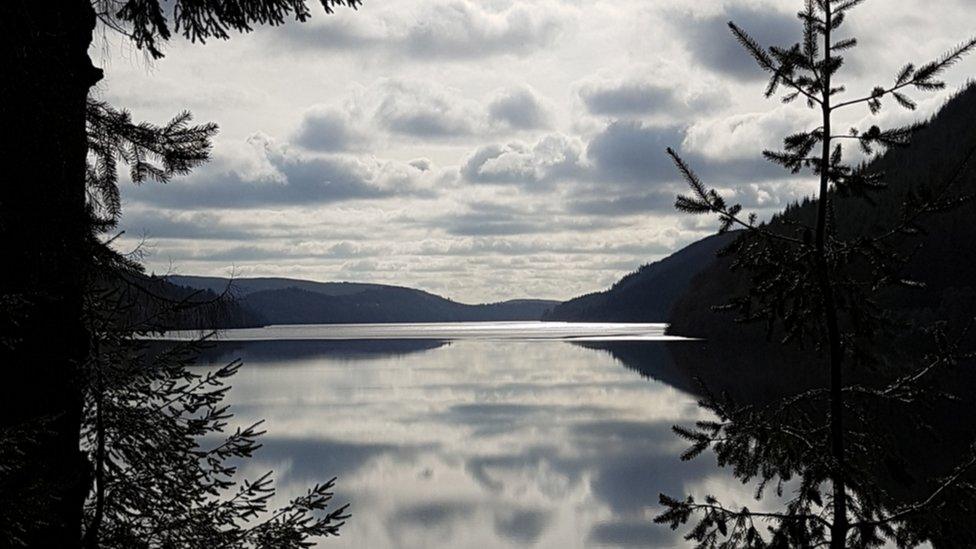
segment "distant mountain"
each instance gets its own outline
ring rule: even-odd
[[[739,233],[731,232],[726,234],[714,235],[694,243],[659,261],[642,266],[636,271],[625,276],[608,290],[584,295],[557,305],[543,319],[554,321],[633,322],[666,322],[675,301],[685,293],[693,277],[714,262],[718,251],[732,242]]]
[[[838,231],[846,237],[877,235],[900,218],[907,200],[913,195],[925,197],[933,189],[956,176],[955,191],[962,194],[976,195],[976,162],[963,163],[976,143],[976,83],[972,83],[945,104],[924,129],[915,135],[909,147],[892,149],[872,160],[866,169],[884,173],[888,189],[872,194],[870,201],[854,197],[833,196],[833,203]],[[976,202],[970,200],[949,211],[928,216],[921,224],[919,235],[905,235],[899,244],[910,259],[906,267],[906,277],[923,283],[925,287],[908,290],[892,290],[883,296],[885,306],[896,310],[906,319],[922,322],[938,319],[968,321],[976,307]],[[749,281],[745,272],[730,270],[734,257],[723,257],[710,265],[695,279],[675,305],[670,318],[669,333],[726,340],[767,339],[762,326],[733,323],[730,315],[714,313],[713,308],[746,291]],[[789,207],[770,221],[769,230],[789,232],[797,221],[810,225],[815,221],[817,201],[807,200]]]
[[[166,280],[176,285],[218,293],[228,292],[242,309],[261,319],[264,324],[398,323],[405,322],[500,321],[525,320],[539,320],[557,301],[526,299],[475,305],[459,303],[437,295],[410,288],[387,285],[341,282],[321,282],[282,278],[250,278],[230,279],[217,277],[169,276]]]
[[[344,282],[320,282],[308,280],[274,277],[238,278],[232,279],[221,277],[168,275],[167,280],[173,284],[203,290],[208,290],[219,294],[229,290],[234,296],[239,297],[262,291],[296,288],[326,295],[336,296],[356,294],[363,291],[384,288],[395,288],[395,286],[376,284]]]
[[[261,326],[265,324],[263,318],[243,306],[239,302],[216,291],[173,283],[165,277],[138,274],[128,277],[127,283],[112,281],[118,296],[125,302],[124,313],[130,322],[155,330],[183,329],[196,330],[209,330],[215,328],[240,328]]]

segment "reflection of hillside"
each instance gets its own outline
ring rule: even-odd
[[[848,418],[862,435],[883,443],[885,451],[874,454],[853,454],[851,459],[868,478],[859,478],[860,482],[884,487],[893,508],[917,501],[931,493],[941,479],[952,473],[954,467],[968,459],[970,442],[976,437],[976,374],[971,363],[943,373],[944,382],[928,391],[944,391],[947,396],[912,405],[910,414],[903,403],[871,402],[864,417]],[[816,353],[772,356],[775,346],[765,346],[763,354],[698,342],[643,343],[639,342],[603,342],[584,344],[588,348],[606,351],[628,368],[644,376],[705,398],[711,395],[730,398],[736,405],[759,407],[813,388],[826,386],[825,370],[809,359]],[[930,533],[937,547],[976,547],[976,535],[962,520],[971,514],[976,503],[967,498],[953,498],[937,512],[918,516],[918,525]],[[867,387],[882,387],[893,377],[889,370],[865,369],[848,373],[848,382]],[[808,405],[807,411],[814,417],[826,417],[826,409],[817,405]]]
[[[733,400],[756,403],[824,384],[823,372],[816,368],[769,368],[770,356],[752,356],[739,350],[734,352],[703,342],[667,342],[607,341],[580,343],[583,347],[607,352],[626,367],[639,373],[643,376],[666,384],[682,391],[699,396],[709,392],[713,394],[728,394]]]
[[[677,366],[664,342],[620,341],[597,341],[593,342],[574,342],[573,344],[584,348],[606,352],[628,369],[636,371],[643,377],[655,380],[690,394],[698,394],[698,387],[690,372]],[[695,343],[681,343],[685,344],[699,346]]]
[[[199,362],[205,364],[215,364],[241,358],[244,362],[270,362],[324,358],[352,361],[391,357],[425,352],[436,349],[449,343],[444,341],[428,340],[275,340],[271,341],[218,341],[211,343],[200,353]],[[154,346],[167,345],[163,342],[154,342]]]

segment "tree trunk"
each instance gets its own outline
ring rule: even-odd
[[[96,20],[90,0],[8,0],[0,3],[0,61],[5,73],[0,81],[0,115],[8,140],[3,149],[4,179],[0,202],[0,239],[6,264],[0,272],[4,340],[0,341],[0,364],[4,369],[0,392],[0,430],[27,429],[35,439],[29,444],[20,439],[18,443],[26,453],[22,466],[0,478],[1,500],[18,504],[19,525],[26,528],[23,538],[30,547],[79,547],[83,502],[89,487],[89,463],[79,448],[82,403],[83,367],[88,351],[88,337],[82,318],[82,302],[86,276],[88,223],[85,188],[86,154],[85,104],[89,90],[101,77],[101,71],[93,66],[87,54]]]
[[[849,526],[847,518],[847,495],[845,473],[845,457],[843,411],[843,386],[842,373],[843,353],[838,316],[827,254],[827,214],[829,198],[829,173],[831,150],[832,113],[831,100],[831,76],[826,72],[823,76],[822,115],[823,135],[816,240],[817,262],[815,268],[824,311],[824,320],[827,328],[828,350],[830,409],[829,429],[830,445],[833,468],[831,474],[833,486],[833,513],[831,531],[831,549],[844,549]],[[824,59],[829,60],[832,46],[831,34],[832,20],[832,7],[828,1],[825,6]]]

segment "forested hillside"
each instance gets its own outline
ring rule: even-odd
[[[233,328],[256,327],[266,324],[264,317],[240,302],[224,288],[209,289],[192,287],[176,284],[164,277],[152,276],[141,276],[137,279],[125,281],[119,291],[127,293],[130,298],[126,301],[131,305],[130,315],[140,318],[151,318],[153,324],[161,330],[179,329],[208,330],[218,328]]]
[[[867,198],[834,196],[834,217],[840,235],[876,236],[902,216],[907,202],[916,197],[938,196],[948,181],[954,185],[944,193],[946,197],[964,197],[976,192],[976,164],[967,161],[976,145],[976,84],[971,84],[946,104],[914,138],[910,147],[891,149],[868,164],[869,171],[884,172],[888,188],[871,193]],[[908,319],[919,320],[962,318],[976,309],[976,225],[972,221],[976,212],[976,202],[963,199],[947,211],[928,214],[920,218],[914,230],[898,236],[900,248],[909,260],[902,277],[922,283],[889,294],[885,297]],[[727,315],[714,312],[713,308],[740,294],[749,285],[743,273],[731,269],[735,257],[724,257],[710,265],[693,280],[672,311],[670,333],[713,338],[740,338],[749,332]],[[805,201],[790,207],[767,224],[771,230],[791,234],[797,231],[797,222],[813,223],[817,202]],[[754,327],[753,336],[766,333],[761,327]]]
[[[554,321],[633,322],[666,322],[673,304],[687,289],[693,277],[715,261],[716,253],[736,237],[736,232],[709,237],[694,243],[659,261],[642,266],[636,271],[627,275],[617,282],[608,290],[584,295],[557,305],[543,319]]]
[[[387,285],[341,282],[324,282],[279,278],[227,279],[216,277],[172,276],[167,279],[174,284],[217,293],[227,292],[242,309],[265,324],[306,324],[486,321],[538,320],[558,302],[527,299],[475,305],[456,302],[443,297],[416,289]]]

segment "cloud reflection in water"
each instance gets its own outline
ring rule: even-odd
[[[738,491],[733,484],[716,482],[714,477],[725,477],[708,458],[683,463],[677,458],[684,445],[670,431],[671,425],[702,418],[693,396],[623,367],[610,353],[556,341],[459,341],[451,343],[362,341],[354,342],[306,342],[290,347],[279,342],[223,342],[210,358],[242,357],[246,360],[229,398],[241,424],[264,417],[269,433],[250,470],[275,469],[282,499],[296,494],[309,484],[339,475],[339,500],[352,502],[353,517],[338,539],[322,544],[328,547],[472,547],[682,547],[681,537],[652,523],[659,493],[684,494],[706,487]],[[747,489],[731,495],[745,503],[749,498]],[[647,355],[664,362],[668,354],[654,351]]]

